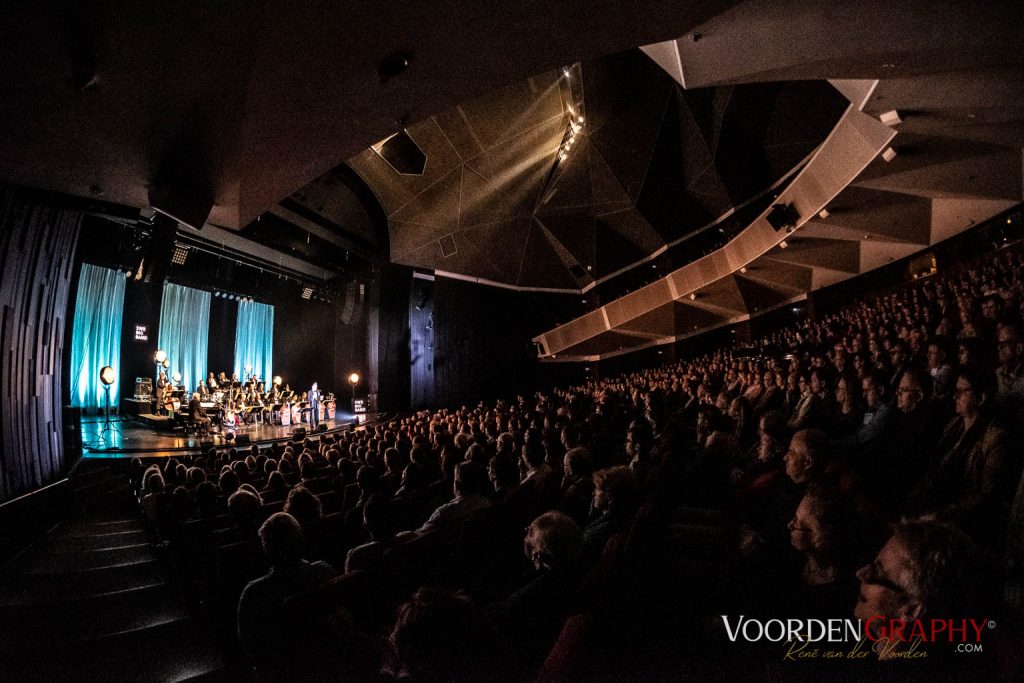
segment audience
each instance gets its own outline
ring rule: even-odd
[[[237,635],[249,662],[269,678],[281,677],[304,647],[286,623],[322,624],[311,613],[291,610],[289,599],[311,591],[337,632],[358,633],[372,642],[390,628],[390,643],[372,648],[385,676],[426,680],[535,679],[542,671],[582,680],[598,661],[621,668],[601,671],[606,678],[679,678],[680,672],[655,671],[651,661],[676,656],[684,668],[721,643],[712,622],[724,614],[835,618],[878,615],[905,619],[965,615],[977,606],[974,587],[1002,588],[1009,609],[1024,608],[1024,461],[1014,447],[1024,419],[1024,341],[1020,326],[1024,289],[1024,256],[1011,249],[773,330],[742,347],[490,404],[428,410],[287,448],[213,451],[134,471],[139,505],[159,541],[193,525],[211,550],[258,537],[272,569],[246,587],[237,606]],[[188,571],[202,595],[217,593],[217,583],[201,565]],[[749,663],[726,655],[719,665],[733,674]]]

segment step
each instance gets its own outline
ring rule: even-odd
[[[72,490],[80,497],[89,497],[104,494],[131,484],[131,480],[127,475],[119,473],[115,473],[110,476],[92,480],[82,483],[72,482]]]
[[[187,617],[187,612],[165,583],[136,589],[43,605],[34,604],[0,607],[0,657],[14,652],[35,647],[42,641],[58,646],[77,641],[142,628],[169,620]]]
[[[166,572],[157,559],[152,559],[113,567],[88,569],[68,572],[42,572],[24,573],[6,578],[0,585],[0,604],[15,604],[29,602],[54,602],[81,598],[93,595],[140,587],[166,581]]]
[[[63,526],[59,532],[61,536],[90,535],[138,530],[144,528],[140,518],[121,516],[112,516],[108,519],[95,516],[70,520]]]
[[[58,535],[51,541],[50,550],[62,552],[71,551],[101,550],[137,544],[146,543],[148,539],[144,530],[138,528],[137,530],[119,531],[94,534],[66,535]]]
[[[205,675],[223,668],[222,658],[196,624],[190,618],[172,618],[146,627],[75,642],[55,649],[47,643],[0,658],[0,681],[76,680],[135,681],[180,681]]]
[[[74,550],[63,552],[51,548],[31,558],[27,558],[20,570],[24,573],[49,573],[72,572],[110,567],[117,567],[154,559],[153,549],[146,543],[135,543],[124,546],[98,550]]]

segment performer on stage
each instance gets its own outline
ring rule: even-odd
[[[198,426],[201,434],[208,434],[210,429],[211,421],[206,415],[201,405],[200,396],[198,392],[194,392],[189,405],[190,417]]]
[[[311,431],[315,431],[317,429],[319,422],[319,413],[321,396],[318,388],[318,384],[314,382],[311,389],[308,393],[308,398],[310,410],[310,415],[309,422]]]
[[[211,371],[206,382],[206,385],[209,391],[212,392],[218,388],[218,383],[215,378],[213,372]]]

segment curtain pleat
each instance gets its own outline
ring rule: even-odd
[[[209,322],[211,296],[208,292],[168,283],[164,285],[159,328],[158,348],[165,351],[170,362],[168,377],[172,379],[174,372],[179,372],[187,391],[194,391],[200,381],[205,379],[207,370]]]
[[[251,373],[269,384],[272,380],[274,306],[255,302],[241,301],[238,308],[235,348],[234,371],[242,380]]]
[[[81,272],[73,323],[70,378],[72,406],[90,410],[101,409],[105,404],[105,389],[99,378],[100,370],[108,365],[114,368],[115,381],[110,387],[111,405],[116,408],[120,394],[119,375],[121,332],[125,287],[125,276],[120,271],[84,263]]]

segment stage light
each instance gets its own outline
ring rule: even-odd
[[[747,268],[744,266],[739,269],[739,271],[741,274],[745,274],[747,272]]]
[[[188,247],[181,245],[176,245],[172,256],[171,263],[177,265],[184,265],[187,259],[188,253]]]
[[[697,294],[695,293],[691,293],[689,296],[689,297],[691,301],[696,300],[697,296]]]
[[[304,300],[308,300],[312,297],[313,291],[313,287],[306,287],[302,290],[301,297]]]
[[[176,371],[172,374],[172,378],[175,384],[180,384],[182,377],[181,373],[177,371]]]
[[[222,294],[218,291],[216,292],[214,292],[213,296],[219,298],[221,295]]]
[[[160,364],[164,363],[167,357],[166,351],[162,350],[158,350],[154,357],[155,363]]]
[[[167,359],[165,358],[162,363],[162,365],[165,369],[169,368],[170,364],[169,359]]]
[[[779,243],[780,250],[781,249],[785,249],[789,246],[787,242],[784,240]]]
[[[349,383],[354,386],[358,384],[360,380],[360,375],[356,372],[354,372],[349,375],[348,379]]]
[[[112,385],[116,379],[116,374],[114,370],[111,366],[104,366],[100,371],[99,377],[102,384],[106,386]]]
[[[278,375],[273,377],[273,382],[274,386],[278,387],[282,384],[282,380],[281,376]]]

